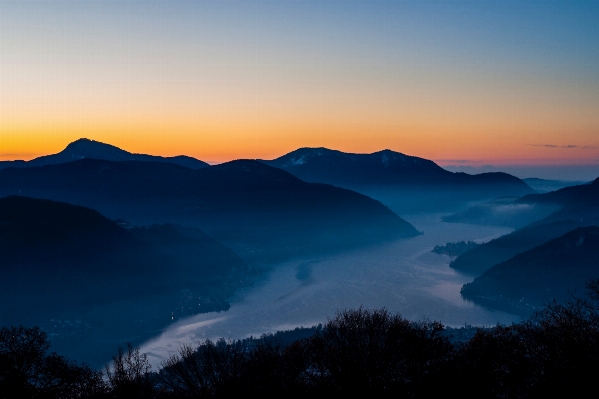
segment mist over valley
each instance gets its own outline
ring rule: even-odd
[[[492,283],[486,272],[472,283],[472,278],[511,258],[558,237],[581,226],[593,225],[597,218],[596,183],[569,187],[538,195],[522,180],[503,174],[471,175],[447,172],[430,161],[389,151],[366,155],[319,149],[302,149],[272,161],[236,161],[213,166],[186,157],[159,158],[125,152],[113,146],[89,140],[77,140],[60,153],[24,163],[3,164],[0,179],[0,246],[3,256],[2,325],[35,324],[48,331],[57,351],[100,367],[125,342],[139,344],[157,366],[182,344],[223,337],[237,339],[326,322],[338,309],[384,307],[412,320],[438,320],[449,326],[510,324],[533,308],[516,308],[506,303],[521,300],[517,296],[508,300],[506,283]],[[568,279],[543,273],[555,290],[579,289],[597,271],[589,264],[586,272]],[[456,254],[432,253],[434,248],[461,242],[477,242]],[[549,297],[535,294],[536,306]]]

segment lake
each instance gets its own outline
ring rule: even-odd
[[[340,309],[360,307],[375,308],[385,307],[390,311],[412,320],[426,319],[439,321],[448,326],[509,324],[520,320],[519,316],[488,310],[462,299],[459,292],[463,284],[472,281],[472,277],[461,274],[448,267],[451,257],[430,252],[434,246],[457,241],[485,242],[510,232],[510,228],[442,223],[440,213],[405,217],[424,235],[413,238],[400,240],[331,256],[299,259],[276,265],[265,280],[253,287],[238,293],[232,301],[230,310],[226,312],[201,314],[173,323],[158,337],[142,345],[141,351],[147,353],[152,365],[157,366],[183,344],[196,344],[203,339],[239,339],[302,326],[306,327],[325,322]]]

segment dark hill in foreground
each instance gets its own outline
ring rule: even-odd
[[[410,237],[418,234],[417,230],[379,202],[358,193],[328,185],[307,183],[282,170],[254,161],[235,161],[216,166],[194,170],[167,163],[147,162],[115,162],[91,159],[84,159],[69,163],[27,168],[11,168],[0,171],[0,195],[21,195],[58,200],[91,207],[114,219],[122,218],[135,224],[145,224],[174,222],[200,228],[214,238],[232,245],[237,252],[253,259],[277,259],[298,254],[314,253],[369,244],[400,237]]]
[[[531,188],[520,179],[505,173],[486,173],[475,175],[450,172],[440,167],[432,161],[418,157],[410,156],[389,150],[385,150],[369,154],[354,154],[322,148],[301,148],[271,161],[261,161],[269,165],[283,169],[305,181],[330,184],[358,191],[377,199],[390,206],[400,214],[415,211],[436,211],[450,209],[469,201],[508,195],[519,196],[534,192]]]
[[[167,225],[124,229],[92,209],[53,201],[14,196],[0,199],[0,276],[0,325],[22,324],[39,325],[51,333],[55,345],[81,359],[100,364],[108,359],[120,343],[148,338],[174,318],[199,312],[228,309],[226,299],[247,277],[247,269],[241,260],[229,249],[198,231]]]
[[[463,297],[485,306],[510,312],[526,314],[540,308],[554,299],[560,302],[570,299],[572,294],[583,295],[586,281],[599,277],[599,226],[590,226],[574,230],[532,249],[519,254],[508,260],[494,266],[468,284],[464,285],[461,292]]]
[[[87,158],[114,161],[147,161],[171,163],[190,168],[197,169],[209,166],[207,163],[188,156],[183,156],[165,157],[142,154],[134,154],[121,149],[115,146],[88,139],[79,139],[69,144],[63,151],[56,154],[42,156],[29,161],[8,161],[0,162],[0,169],[11,167],[21,167],[40,166],[65,163]]]

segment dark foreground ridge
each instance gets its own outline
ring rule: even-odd
[[[199,230],[171,225],[157,225],[125,229],[91,209],[59,202],[22,197],[0,198],[0,273],[0,326],[17,324],[38,325],[51,334],[53,343],[61,352],[96,365],[105,362],[119,345],[129,340],[137,343],[149,338],[177,318],[202,312],[227,310],[229,306],[227,299],[239,286],[243,286],[251,277],[250,271],[240,258],[225,246],[208,237]]]
[[[472,337],[462,342],[452,343],[439,322],[413,322],[384,310],[345,310],[339,312],[323,326],[239,341],[204,341],[196,347],[185,346],[163,363],[160,369],[152,372],[146,355],[131,347],[120,349],[104,372],[97,372],[50,353],[46,335],[37,328],[12,327],[0,329],[0,390],[3,399],[16,398],[209,398],[259,397],[264,398],[323,398],[345,396],[430,398],[435,397],[490,398],[533,398],[570,396],[585,396],[594,389],[599,368],[599,311],[593,302],[578,300],[562,305],[550,305],[527,320],[517,324],[478,330]],[[596,297],[599,285],[595,280],[590,284]]]

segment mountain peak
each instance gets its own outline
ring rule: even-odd
[[[40,157],[26,163],[21,166],[41,166],[71,162],[87,158],[94,159],[105,160],[115,162],[138,161],[165,162],[175,164],[192,169],[198,169],[209,166],[207,163],[188,156],[165,157],[142,154],[131,153],[115,146],[86,138],[80,138],[70,143],[59,153]]]
[[[86,138],[81,138],[70,143],[60,154],[66,155],[74,159],[89,158],[96,158],[103,159],[108,158],[113,159],[115,158],[125,160],[130,158],[132,154],[115,146]]]

